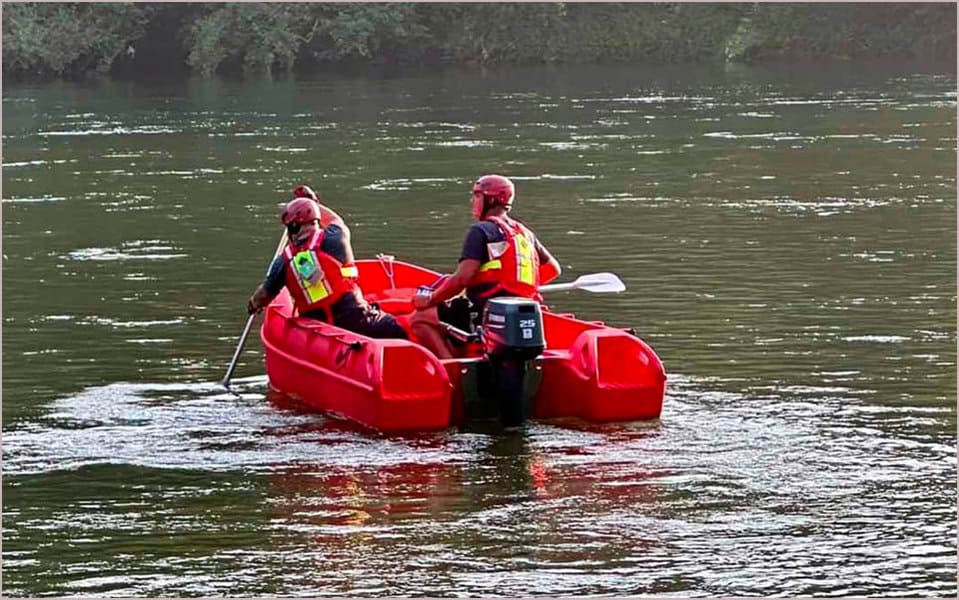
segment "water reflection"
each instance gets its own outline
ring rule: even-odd
[[[5,591],[17,595],[445,595],[464,594],[843,595],[899,594],[955,596],[956,375],[955,78],[857,66],[828,69],[640,69],[636,67],[491,71],[483,76],[445,73],[367,80],[68,85],[4,89],[3,539]],[[216,387],[246,318],[242,305],[275,246],[277,208],[292,185],[307,180],[352,224],[358,256],[384,252],[440,270],[451,270],[468,221],[464,191],[479,169],[508,172],[519,182],[518,211],[554,251],[571,279],[587,272],[616,271],[629,287],[621,296],[558,294],[547,299],[553,309],[636,329],[665,360],[672,375],[661,421],[638,424],[533,423],[521,431],[452,431],[426,436],[380,436],[342,422],[302,413],[267,391],[259,342],[254,335],[240,361],[234,395]]]
[[[237,569],[269,572],[284,555],[284,577],[264,594],[296,590],[313,594],[415,594],[426,585],[439,594],[466,588],[491,593],[640,593],[742,591],[814,593],[842,584],[861,593],[873,585],[855,573],[875,561],[913,555],[937,563],[950,554],[949,534],[955,511],[939,503],[956,462],[951,444],[914,437],[914,428],[928,426],[904,416],[895,435],[870,428],[869,406],[830,399],[827,391],[808,389],[810,402],[784,405],[778,393],[740,396],[709,390],[708,383],[676,375],[662,422],[636,424],[536,423],[515,431],[453,431],[427,435],[377,436],[347,423],[296,413],[275,395],[264,405],[262,377],[237,380],[235,396],[211,385],[117,384],[60,401],[47,420],[4,441],[6,538],[14,589],[23,584],[16,572],[45,577],[28,550],[57,523],[74,523],[53,535],[89,539],[102,549],[112,539],[134,539],[144,530],[180,530],[187,539],[200,540],[208,530],[245,532],[216,542],[212,551]],[[85,591],[211,593],[219,589],[209,577],[190,584],[173,576],[162,588],[146,587],[140,579],[116,575],[108,583],[95,576],[106,566],[85,552],[63,554],[76,568],[75,584]],[[129,477],[89,487],[103,472],[134,469]],[[829,565],[846,573],[830,585],[813,575]],[[154,541],[149,553],[176,556],[183,550]],[[940,585],[925,571],[911,579],[918,585]],[[265,589],[233,579],[229,589]],[[733,573],[751,573],[747,589]],[[721,557],[702,553],[722,547]]]

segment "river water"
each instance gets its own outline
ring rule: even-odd
[[[543,68],[254,82],[106,83],[5,87],[3,94],[3,586],[9,596],[411,595],[805,595],[956,596],[956,78],[912,65],[809,68]],[[278,242],[278,209],[296,182],[312,185],[351,225],[358,257],[384,252],[443,271],[454,267],[468,216],[468,184],[484,171],[508,174],[518,183],[517,211],[561,260],[565,280],[594,271],[616,271],[629,287],[623,295],[556,294],[552,307],[635,329],[663,359],[669,378],[662,419],[642,424],[533,423],[517,433],[476,430],[387,437],[288,408],[267,390],[259,340],[252,338],[237,370],[237,396],[218,387],[246,318],[245,303]]]

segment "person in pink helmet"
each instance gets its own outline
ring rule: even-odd
[[[440,322],[468,331],[478,324],[487,300],[499,296],[516,296],[540,300],[538,287],[555,279],[561,272],[560,265],[528,227],[509,215],[515,198],[515,186],[508,178],[498,175],[485,175],[473,183],[471,201],[472,215],[476,221],[467,232],[456,271],[435,284],[433,289],[417,295],[414,299],[415,312],[411,322],[412,330],[421,343],[442,359],[455,357],[454,347]]]
[[[300,195],[287,204],[281,215],[281,221],[287,230],[288,240],[283,250],[274,260],[265,279],[257,288],[248,301],[248,312],[252,314],[263,309],[285,286],[289,292],[299,315],[332,324],[365,336],[376,338],[408,338],[407,334],[394,318],[366,301],[357,283],[358,274],[347,230],[338,215],[329,209],[324,210],[316,200],[307,195]]]
[[[299,198],[308,198],[316,202],[319,210],[320,218],[320,225],[325,228],[332,223],[336,224],[345,231],[349,232],[344,221],[336,212],[323,204],[320,197],[308,186],[304,184],[299,184],[294,188],[293,193],[294,199]]]

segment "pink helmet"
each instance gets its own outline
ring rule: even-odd
[[[499,205],[510,207],[515,196],[515,187],[511,180],[503,176],[490,174],[481,177],[473,184],[472,193],[482,193],[488,206]]]
[[[293,192],[294,198],[309,198],[315,201],[319,202],[320,200],[319,196],[308,186],[304,184],[300,184],[294,188]]]
[[[281,220],[284,226],[299,224],[304,224],[319,220],[320,216],[316,202],[306,197],[300,197],[289,202],[284,209],[281,216]]]

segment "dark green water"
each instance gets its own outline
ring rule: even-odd
[[[855,65],[835,68],[719,69],[576,68],[255,83],[107,84],[5,88],[3,94],[3,583],[5,595],[577,595],[956,595],[956,79],[910,67],[880,68]],[[293,184],[306,181],[349,221],[359,257],[382,252],[449,272],[468,222],[468,185],[489,170],[512,176],[518,185],[517,214],[531,225],[565,266],[564,280],[593,271],[615,271],[629,289],[618,296],[556,295],[552,307],[636,329],[661,355],[670,377],[661,421],[610,425],[535,423],[516,433],[456,432],[386,439],[318,416],[291,413],[268,401],[259,341],[252,339],[238,369],[239,399],[217,388],[244,323],[246,298],[261,276],[281,233],[275,217]]]

